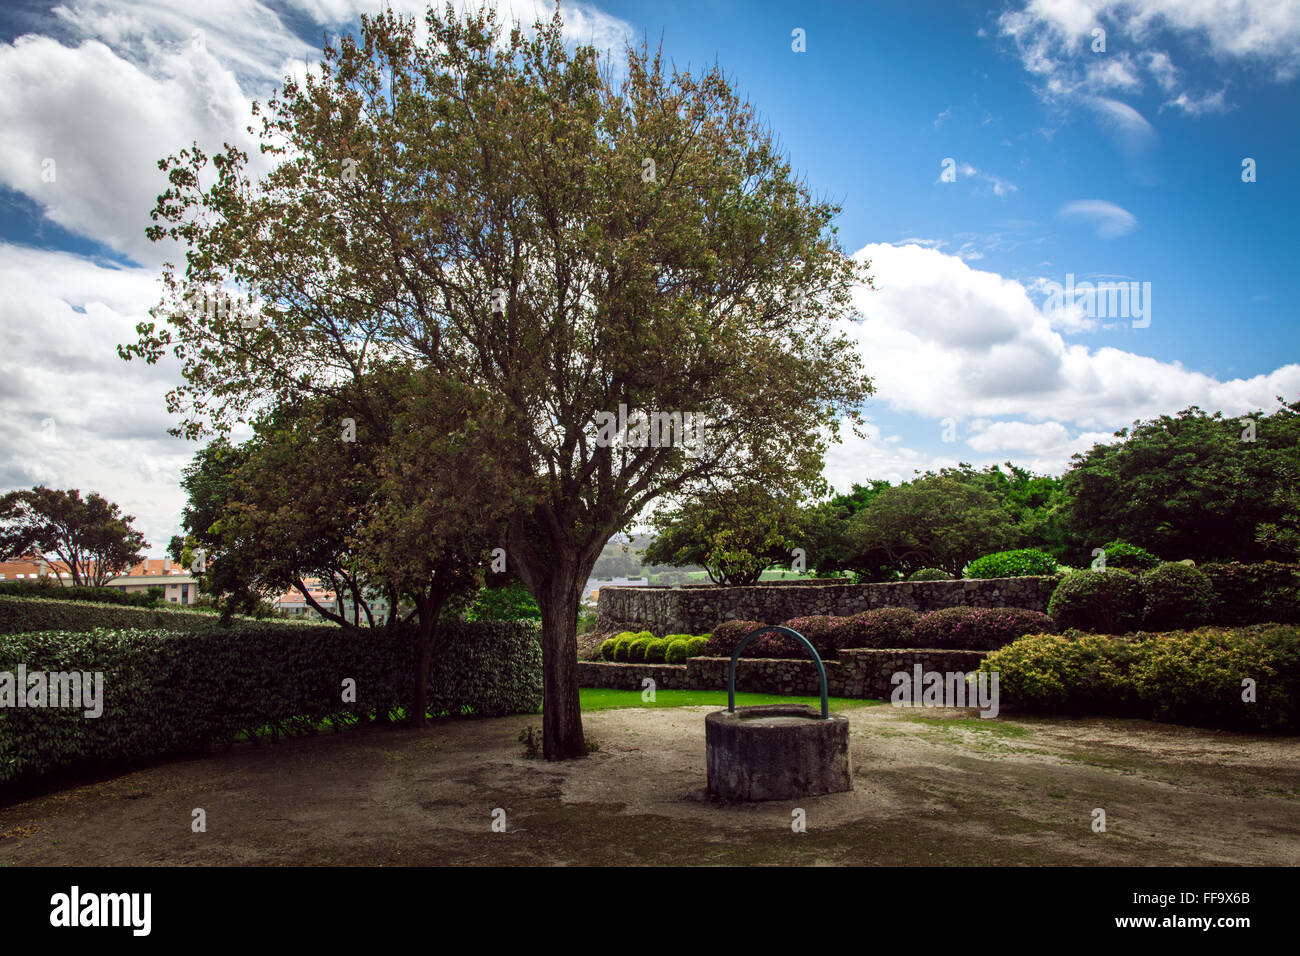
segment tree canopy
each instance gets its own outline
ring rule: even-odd
[[[577,695],[575,626],[580,591],[605,542],[659,497],[744,479],[783,489],[820,471],[822,453],[871,390],[852,342],[836,323],[852,314],[851,291],[868,273],[840,249],[832,223],[839,207],[812,198],[755,114],[717,67],[698,75],[665,66],[660,54],[632,47],[618,82],[592,47],[565,48],[560,18],[503,34],[491,9],[460,15],[429,10],[427,41],[419,41],[413,22],[390,13],[363,18],[360,38],[345,36],[326,50],[320,70],[256,108],[272,171],[253,178],[245,155],[231,145],[210,158],[195,146],[161,161],[171,183],[154,210],[151,237],[179,239],[186,247],[185,269],[164,268],[165,300],[120,353],[153,362],[170,352],[182,361],[185,382],[168,396],[185,435],[221,430],[261,409],[352,389],[359,421],[378,427],[395,414],[370,389],[367,376],[376,363],[400,363],[479,395],[492,413],[493,466],[509,487],[509,512],[493,525],[497,539],[542,610],[545,756],[558,759],[586,753]],[[259,305],[230,311],[193,308],[197,291],[237,289]],[[409,558],[414,568],[427,559],[416,532]]]
[[[78,489],[62,490],[38,486],[29,490],[15,490],[0,497],[0,558],[9,559],[38,554],[51,563],[58,561],[66,566],[74,584],[99,586],[143,560],[148,544],[141,533],[132,526],[134,516],[122,514],[119,506],[92,492],[84,500]]]

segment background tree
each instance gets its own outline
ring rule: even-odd
[[[859,554],[881,553],[892,568],[905,575],[924,567],[939,568],[958,577],[969,560],[1010,546],[1016,539],[1016,529],[1010,516],[994,496],[954,474],[927,474],[908,484],[883,490],[849,521],[849,533]]]
[[[51,563],[59,560],[66,566],[74,584],[99,586],[143,560],[148,544],[141,533],[132,527],[134,516],[122,514],[118,505],[93,492],[83,500],[78,489],[61,490],[38,486],[30,490],[17,490],[0,497],[0,558],[11,559],[37,553]]]
[[[182,510],[181,523],[184,534],[173,536],[168,545],[168,553],[173,560],[194,573],[200,592],[212,595],[227,617],[237,612],[248,612],[258,605],[261,596],[248,572],[252,562],[241,562],[233,556],[231,560],[220,561],[222,546],[219,519],[223,510],[234,497],[233,482],[238,469],[248,458],[247,451],[220,436],[200,449],[182,472],[181,489],[186,493],[186,503]]]
[[[1224,418],[1221,413],[1207,414],[1196,406],[1115,432],[1122,442],[1097,445],[1075,458],[1063,480],[1065,524],[1074,540],[1071,563],[1086,564],[1091,550],[1117,538],[1145,548],[1165,560],[1253,560],[1287,555],[1260,526],[1285,526],[1293,512],[1287,506],[1288,475],[1300,474],[1300,403],[1284,404],[1268,416],[1257,413],[1239,418]]]
[[[792,548],[802,528],[803,513],[795,496],[773,494],[765,485],[745,484],[737,487],[704,490],[675,506],[658,511],[652,521],[655,531],[655,539],[643,552],[644,562],[680,567],[696,565],[704,567],[713,582],[728,585],[748,585],[758,581],[763,571],[775,565],[790,566]]]
[[[410,719],[417,726],[425,724],[427,680],[434,650],[434,628],[444,608],[457,598],[467,599],[481,588],[492,559],[490,548],[498,536],[496,524],[514,503],[512,489],[500,464],[494,440],[501,426],[501,409],[488,392],[450,380],[426,369],[412,374],[402,369],[401,393],[390,406],[397,411],[391,440],[376,452],[380,482],[371,501],[372,515],[358,527],[355,538],[360,556],[358,567],[368,579],[413,602],[418,615],[419,627]]]
[[[545,757],[555,759],[585,755],[577,683],[576,621],[581,591],[605,542],[659,497],[744,479],[782,488],[795,476],[818,470],[825,444],[870,391],[852,342],[834,323],[852,313],[851,291],[867,274],[840,249],[831,223],[839,207],[812,199],[755,115],[717,67],[699,76],[666,67],[644,47],[627,51],[625,73],[616,84],[592,47],[565,50],[560,18],[503,36],[490,9],[461,16],[429,10],[427,42],[418,42],[413,22],[388,13],[362,19],[361,37],[342,36],[315,73],[258,109],[273,170],[259,181],[247,176],[245,155],[230,145],[209,160],[196,146],[163,161],[171,187],[159,199],[150,236],[175,238],[187,245],[185,277],[165,267],[166,300],[122,355],[154,361],[173,350],[182,360],[185,382],[168,397],[187,434],[227,426],[260,404],[362,383],[372,362],[400,358],[488,394],[501,415],[492,441],[514,492],[499,542],[542,610]],[[708,415],[707,443],[613,435],[606,418],[621,410]],[[246,291],[262,302],[261,323],[247,328],[235,315],[188,307],[187,294],[222,285]]]
[[[887,480],[868,480],[866,485],[854,483],[848,493],[830,496],[829,500],[811,504],[805,510],[797,545],[804,548],[809,566],[821,574],[831,574],[853,570],[865,580],[877,581],[897,577],[896,569],[890,567],[888,555],[880,549],[860,550],[860,540],[850,533],[850,522],[854,515],[865,508],[882,492],[892,486]]]

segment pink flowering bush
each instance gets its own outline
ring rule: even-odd
[[[934,611],[921,616],[914,627],[911,646],[922,648],[989,650],[1000,648],[1023,636],[1030,634],[1056,634],[1059,630],[1051,618],[1042,612],[1010,607],[994,608],[953,607]]]

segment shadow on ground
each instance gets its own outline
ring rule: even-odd
[[[838,865],[1152,865],[1241,864],[1300,865],[1300,741],[1113,719],[971,719],[974,712],[863,707],[850,710],[854,792],[795,801],[727,806],[708,799],[705,787],[704,716],[712,707],[599,711],[584,716],[585,728],[601,747],[590,759],[557,765],[523,758],[517,736],[525,726],[540,726],[540,717],[443,720],[422,731],[374,727],[255,746],[154,767],[0,808],[0,865],[474,865],[729,865],[733,864]],[[206,833],[190,831],[195,807],[206,811]],[[1094,808],[1106,813],[1106,832],[1092,831]],[[804,810],[806,833],[791,830],[795,809]],[[494,811],[504,810],[505,832],[493,832]]]

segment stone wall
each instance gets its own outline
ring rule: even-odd
[[[922,671],[955,672],[970,673],[978,669],[987,651],[939,649],[856,649],[839,651],[843,660],[843,676],[837,696],[889,700],[895,686],[892,682],[892,675],[900,671],[912,674],[916,664],[921,665]]]
[[[910,674],[918,663],[924,671],[968,673],[977,670],[986,652],[942,649],[857,649],[841,651],[839,660],[825,662],[829,696],[888,700],[893,690],[892,675],[900,670]],[[642,690],[642,679],[653,678],[657,689],[726,690],[729,657],[698,657],[689,659],[686,665],[670,665],[579,661],[578,668],[579,686],[633,690]],[[736,691],[793,696],[819,696],[820,688],[815,665],[811,659],[742,658],[737,662]]]
[[[780,624],[797,616],[824,615],[846,616],[881,607],[908,607],[920,613],[953,606],[986,607],[1018,607],[1044,612],[1058,578],[1052,576],[946,581],[784,586],[658,588],[641,586],[607,586],[600,588],[595,631],[605,634],[625,630],[648,630],[657,636],[675,633],[704,634],[726,619],[753,620],[768,624]]]
[[[695,686],[688,680],[688,665],[676,665],[579,661],[577,668],[579,687],[630,690],[643,690],[642,681],[647,676],[655,681],[656,689],[691,689]]]

